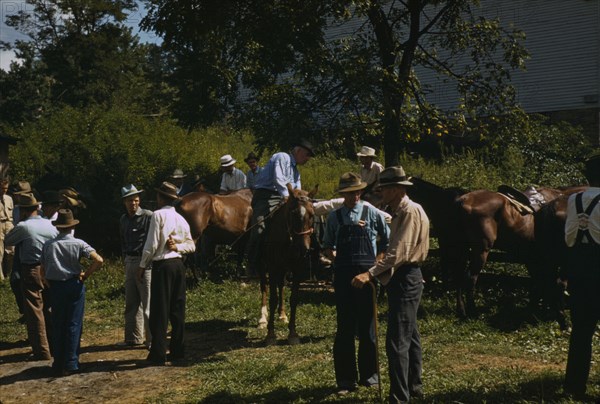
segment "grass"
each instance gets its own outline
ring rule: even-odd
[[[311,286],[302,290],[298,328],[302,343],[296,347],[285,344],[288,328],[278,321],[276,328],[279,344],[266,348],[263,343],[265,331],[256,329],[259,306],[259,293],[257,284],[243,285],[237,280],[224,279],[219,282],[202,280],[199,285],[190,288],[187,297],[187,342],[191,363],[175,391],[157,392],[153,402],[249,403],[377,402],[377,390],[361,389],[345,398],[334,395],[335,381],[333,370],[332,347],[335,330],[335,311],[332,292]],[[424,354],[424,382],[426,398],[415,403],[568,403],[575,402],[563,395],[561,387],[568,346],[568,334],[560,331],[556,323],[549,321],[539,322],[525,309],[527,288],[490,282],[478,291],[478,304],[482,312],[478,320],[460,321],[453,316],[454,296],[439,281],[431,279],[437,268],[436,257],[432,257],[423,268],[428,280],[424,294],[419,322]],[[124,303],[122,267],[120,261],[110,260],[104,270],[91,278],[88,284],[84,338],[91,340],[97,336],[115,336],[115,341],[122,336],[122,320]],[[9,345],[25,338],[25,328],[14,326],[18,315],[7,281],[0,284],[0,300],[4,313],[0,326],[0,345]],[[387,365],[385,354],[386,302],[382,298],[378,308],[380,321],[379,344],[384,395],[388,388]],[[590,402],[600,396],[598,362],[599,357],[596,350],[588,390]],[[521,273],[523,269],[513,265],[495,264],[491,270],[495,273]]]

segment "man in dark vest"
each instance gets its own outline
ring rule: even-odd
[[[570,295],[571,304],[572,334],[571,332],[564,390],[568,393],[577,396],[583,396],[586,390],[586,386],[589,375],[592,350],[592,340],[600,314],[600,157],[600,153],[596,153],[585,162],[585,174],[590,186],[587,190],[570,196],[568,202],[565,230],[565,240],[569,249],[567,275],[568,287]]]
[[[389,231],[384,215],[372,206],[360,200],[361,193],[367,185],[359,175],[349,172],[340,176],[338,192],[344,199],[343,206],[331,212],[328,217],[323,243],[325,256],[334,262],[334,285],[337,319],[337,329],[333,348],[334,366],[338,390],[338,394],[343,395],[355,389],[357,382],[365,387],[378,386],[375,328],[372,303],[373,297],[371,288],[357,289],[352,287],[351,280],[357,275],[367,270],[375,264],[377,249],[377,236],[380,236],[381,256],[388,245]],[[358,360],[358,373],[355,349],[355,334],[357,330],[359,339]]]

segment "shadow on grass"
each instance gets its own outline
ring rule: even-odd
[[[501,388],[482,390],[483,389],[455,390],[437,394],[428,394],[422,399],[413,401],[416,403],[428,403],[432,402],[443,403],[457,402],[464,403],[503,403],[526,402],[550,402],[554,403],[561,402],[582,402],[586,403],[599,402],[590,396],[580,397],[580,401],[575,401],[569,396],[563,393],[562,388],[562,377],[558,376],[546,376],[533,379],[525,383],[518,385],[516,389],[509,391]]]
[[[241,395],[224,391],[218,392],[198,402],[201,403],[209,404],[226,403],[254,403],[258,402],[267,403],[281,403],[297,401],[300,397],[305,402],[321,402],[325,401],[327,397],[334,393],[334,388],[321,388],[313,389],[291,390],[284,387],[261,394],[251,395]],[[345,401],[335,400],[338,402],[356,402],[356,398],[350,401]]]

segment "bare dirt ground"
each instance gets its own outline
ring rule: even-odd
[[[177,401],[178,392],[182,392],[191,387],[192,382],[184,377],[187,364],[169,364],[159,367],[155,366],[149,367],[143,364],[148,352],[145,347],[116,347],[114,338],[83,339],[81,349],[81,373],[63,377],[53,377],[50,371],[51,361],[33,361],[27,360],[32,349],[24,342],[7,346],[0,347],[0,403],[79,403],[83,402],[122,403],[134,403],[145,402],[161,395],[168,391],[170,399]]]

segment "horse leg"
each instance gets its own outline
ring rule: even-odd
[[[280,280],[277,285],[279,299],[278,300],[278,304],[279,320],[285,323],[286,325],[288,322],[288,318],[285,309],[284,293],[285,279],[285,274],[283,274]]]
[[[466,318],[466,314],[465,305],[463,297],[464,290],[467,283],[467,272],[466,274],[468,259],[468,252],[466,246],[457,247],[452,250],[452,259],[449,260],[453,281],[456,291],[456,316],[462,319]]]
[[[267,346],[274,345],[276,342],[276,337],[274,328],[275,316],[275,312],[278,300],[278,294],[277,281],[271,272],[269,279],[269,312],[267,328],[267,334],[265,342]]]
[[[267,277],[265,273],[261,271],[260,278],[261,302],[261,308],[260,317],[258,323],[258,329],[262,329],[266,328],[267,324],[268,309],[267,308],[267,294],[268,296],[267,287]]]
[[[479,275],[487,260],[489,253],[489,249],[484,248],[477,251],[478,250],[473,248],[468,267],[467,283],[465,288],[466,310],[466,316],[472,318],[476,317],[477,313],[474,294],[478,278]]]
[[[298,302],[299,284],[298,276],[294,272],[290,295],[290,320],[288,328],[289,329],[288,342],[291,345],[296,345],[300,343],[300,339],[296,331],[296,311]]]

